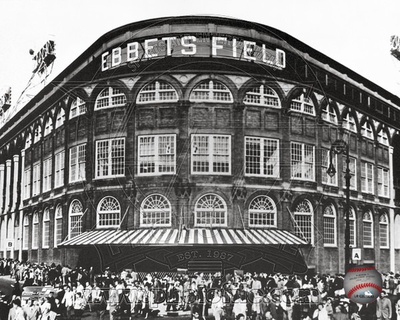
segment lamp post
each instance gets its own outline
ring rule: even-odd
[[[346,188],[345,221],[345,272],[347,272],[349,268],[350,262],[350,181],[351,177],[349,165],[350,163],[349,151],[349,147],[347,143],[343,140],[339,139],[332,143],[330,151],[330,161],[329,166],[327,170],[327,174],[332,177],[336,174],[336,170],[332,161],[332,154],[341,154],[345,153],[346,157],[346,165],[345,178]]]

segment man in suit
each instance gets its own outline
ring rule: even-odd
[[[392,305],[391,301],[388,297],[386,292],[383,289],[380,296],[377,300],[376,309],[377,320],[390,320],[392,316]]]

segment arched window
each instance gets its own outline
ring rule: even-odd
[[[49,135],[53,130],[53,120],[49,117],[46,122],[45,126],[44,135],[45,136]]]
[[[207,194],[199,198],[195,205],[195,226],[200,227],[227,227],[227,206],[224,200],[219,196],[215,194]]]
[[[96,110],[113,107],[118,107],[125,106],[127,102],[126,96],[125,95],[121,89],[112,87],[105,87],[99,94],[96,99],[95,106],[95,110]]]
[[[382,127],[381,129],[377,134],[377,138],[378,142],[386,146],[388,146],[389,145],[388,136],[386,132]]]
[[[159,227],[167,226],[171,226],[171,207],[170,203],[167,198],[161,195],[157,194],[153,194],[144,199],[140,207],[140,225],[143,227],[161,226]]]
[[[71,203],[69,209],[69,239],[70,239],[82,233],[82,225],[83,207],[80,201],[75,199]]]
[[[41,140],[42,136],[42,130],[40,125],[38,124],[36,128],[35,127],[34,136],[33,143],[35,144],[39,142]]]
[[[190,102],[212,102],[229,103],[233,102],[233,98],[232,94],[229,89],[225,85],[218,81],[212,80],[208,80],[202,82],[195,87],[192,91],[190,95]]]
[[[44,211],[43,216],[43,227],[42,232],[43,238],[42,247],[44,248],[48,248],[50,244],[50,213],[48,208],[47,207]]]
[[[357,133],[357,130],[355,121],[353,117],[350,113],[351,112],[347,112],[345,116],[343,117],[343,121],[342,125],[343,129],[345,129],[355,133]]]
[[[155,81],[143,87],[139,93],[136,101],[138,104],[142,104],[156,102],[174,102],[178,101],[178,95],[175,89],[168,83],[164,81]]]
[[[252,105],[265,106],[279,108],[281,107],[280,99],[276,92],[268,86],[262,84],[259,86],[255,87],[247,92],[243,101],[245,105]]]
[[[353,207],[350,208],[349,216],[349,220],[350,236],[350,244],[352,247],[356,247],[357,246],[356,243],[357,239],[356,238],[357,233],[356,224],[356,215]],[[346,224],[346,213],[344,213],[344,218]]]
[[[327,246],[336,246],[337,244],[337,233],[336,212],[335,208],[331,203],[330,205],[326,206],[323,213],[323,229],[324,233],[323,235],[324,241],[324,245]]]
[[[63,108],[61,108],[58,113],[56,119],[56,123],[55,127],[56,129],[60,127],[64,124],[65,120],[65,112]]]
[[[394,230],[400,230],[400,216],[398,213],[395,217],[394,222]],[[400,249],[400,237],[396,236],[394,238],[394,248],[396,249]]]
[[[270,197],[261,195],[253,199],[249,206],[249,227],[275,227],[277,223],[276,219],[277,213],[276,206],[274,202]]]
[[[304,200],[298,204],[295,210],[294,215],[295,220],[296,224],[296,234],[301,237],[308,241],[309,243],[313,244],[314,237],[313,222],[313,208],[311,204],[308,200]]]
[[[26,215],[24,216],[23,225],[23,236],[22,234],[23,240],[23,249],[26,250],[29,248],[29,242],[30,244],[29,237],[29,219],[28,215]]]
[[[363,246],[368,248],[372,248],[373,246],[373,217],[370,211],[368,211],[363,214]]]
[[[26,137],[25,144],[25,149],[27,149],[31,146],[32,142],[32,137],[31,133],[28,133]]]
[[[335,110],[333,106],[329,104],[325,104],[327,105],[323,106],[321,115],[322,119],[333,124],[337,124],[338,122],[337,115]]]
[[[367,121],[365,121],[361,127],[361,135],[369,139],[373,139],[373,133],[371,124]]]
[[[54,247],[57,247],[62,241],[62,232],[63,226],[62,211],[62,207],[63,206],[59,205],[56,207],[55,214],[54,233]]]
[[[35,212],[33,215],[33,220],[32,239],[32,249],[38,249],[39,245],[39,216],[38,212]]]
[[[389,248],[389,224],[388,215],[385,213],[381,215],[379,221],[379,240],[380,248]]]
[[[292,99],[290,106],[290,109],[294,111],[312,115],[315,115],[315,108],[312,100],[311,97],[307,96],[303,93],[300,94],[300,95]]]
[[[85,101],[78,97],[71,103],[69,118],[70,119],[86,113],[87,109],[86,110],[86,105]]]
[[[119,202],[113,197],[107,196],[100,201],[98,205],[97,212],[97,225],[99,228],[104,227],[118,227],[120,224],[120,218],[121,210]]]

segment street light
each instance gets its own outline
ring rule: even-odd
[[[349,152],[349,147],[347,143],[343,140],[339,139],[332,143],[330,151],[330,162],[327,170],[327,174],[332,177],[336,174],[336,170],[332,161],[332,154],[341,154],[345,153],[346,157],[346,168],[345,177],[346,188],[345,223],[345,272],[347,272],[349,268],[350,260],[350,199],[350,181],[351,177],[349,165],[350,161]]]

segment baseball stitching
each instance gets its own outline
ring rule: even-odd
[[[364,267],[362,268],[353,268],[348,270],[348,272],[361,272],[375,270],[375,267]]]
[[[359,284],[352,288],[348,293],[348,298],[352,298],[351,297],[357,290],[362,289],[367,287],[371,287],[375,289],[379,292],[379,294],[381,293],[382,289],[381,287],[374,283],[362,283],[364,284]]]

